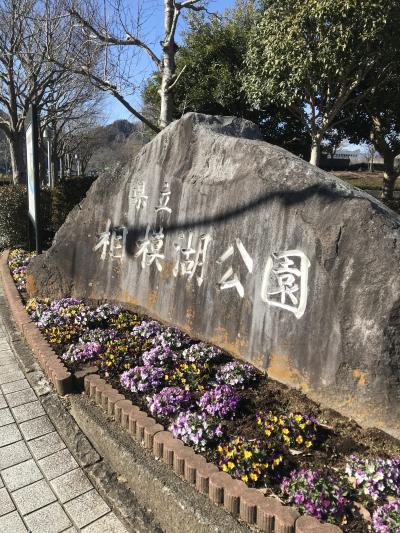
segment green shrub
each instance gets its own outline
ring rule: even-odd
[[[27,247],[27,194],[26,187],[18,185],[4,185],[0,187],[0,250],[5,248],[18,246]]]
[[[64,222],[68,214],[72,209],[76,205],[84,198],[88,190],[96,178],[90,177],[77,177],[59,182],[52,191],[51,198],[52,207],[51,222],[51,228],[54,235]]]
[[[43,188],[40,193],[40,205],[39,214],[42,225],[42,239],[44,250],[50,246],[55,233],[63,223],[68,214],[75,205],[83,199],[87,191],[95,179],[83,177],[66,180],[60,183],[51,191]],[[0,189],[0,250],[10,247],[29,247],[28,238],[28,220],[27,191],[26,186],[16,185],[2,185]]]
[[[0,172],[0,185],[5,185],[12,184],[12,176],[5,174]]]

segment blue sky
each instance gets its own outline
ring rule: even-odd
[[[143,31],[145,34],[146,42],[154,43],[155,48],[159,53],[159,47],[157,44],[162,36],[163,26],[163,11],[162,7],[163,1],[157,0],[154,4],[154,9],[146,21],[145,27]],[[129,119],[131,115],[116,99],[111,96],[107,96],[104,105],[104,122],[108,123],[118,119]],[[154,69],[145,55],[139,54],[137,60],[137,68],[141,79],[150,74]],[[209,5],[209,10],[222,13],[226,9],[234,6],[236,0],[210,0]],[[131,103],[139,107],[140,103],[139,90],[138,94],[130,99]],[[182,16],[178,30],[177,42],[179,42],[179,33],[184,27],[183,17]]]

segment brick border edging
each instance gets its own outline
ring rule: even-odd
[[[220,471],[214,463],[207,462],[205,458],[176,438],[153,418],[136,406],[97,374],[84,371],[80,377],[84,382],[85,393],[121,426],[142,446],[150,451],[154,457],[160,459],[172,468],[175,473],[207,497],[215,504],[222,506],[233,515],[267,533],[339,533],[343,531],[340,527],[325,523],[307,515],[301,516],[294,508],[281,504],[275,497],[266,497],[259,490],[247,487],[243,481],[232,478],[228,473]],[[25,338],[27,343],[59,395],[63,396],[79,389],[71,374],[52,349],[38,328],[31,320],[23,304],[8,267],[9,250],[4,250],[0,258],[0,273],[6,298],[17,326]]]
[[[242,482],[219,470],[215,464],[207,462],[205,458],[176,438],[160,424],[108,383],[97,374],[91,374],[84,377],[85,394],[118,423],[139,444],[151,452],[153,456],[171,467],[176,474],[209,498],[213,503],[223,506],[226,510],[246,523],[257,527],[262,531],[268,533],[339,533],[343,531],[340,527],[320,521],[310,516],[301,516],[294,508],[281,504],[275,497],[266,497],[257,489],[249,488]]]
[[[49,380],[51,381],[60,397],[70,393],[74,391],[74,384],[71,374],[52,349],[40,331],[30,318],[22,302],[18,291],[12,278],[8,265],[9,250],[4,250],[0,258],[0,274],[2,281],[4,293],[16,324]]]

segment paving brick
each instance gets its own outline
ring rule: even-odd
[[[22,520],[17,511],[4,515],[0,518],[0,533],[26,533],[27,530]]]
[[[2,471],[3,480],[5,484],[9,491],[13,491],[21,488],[42,479],[42,474],[34,461],[31,459],[29,460],[15,465]]]
[[[0,347],[0,356],[5,355],[13,355],[13,353],[9,344],[2,344]]]
[[[3,342],[0,347],[0,354],[4,349],[4,351],[9,350],[9,351],[11,350],[10,346],[7,341],[6,343],[5,341],[5,343]]]
[[[10,349],[10,346],[7,340],[8,339],[2,338],[0,340],[0,348]]]
[[[4,484],[0,476],[0,488],[3,488],[4,486]]]
[[[43,416],[35,419],[24,422],[20,424],[20,428],[25,439],[29,441],[30,440],[44,435],[50,433],[54,431],[54,427],[50,420],[47,416]]]
[[[19,368],[16,362],[12,362],[1,366],[0,369],[1,374],[8,374],[13,373],[19,371]]]
[[[30,386],[29,382],[25,379],[21,379],[21,380],[16,381],[2,385],[2,389],[4,394],[7,394],[13,392],[19,391],[25,389],[30,388]]]
[[[70,526],[71,523],[68,517],[58,502],[55,502],[24,517],[31,533],[60,533]]]
[[[19,512],[23,515],[25,515],[56,501],[56,497],[48,484],[44,479],[13,492],[13,498]]]
[[[2,371],[4,366],[15,363],[15,359],[11,352],[10,353],[6,352],[2,351],[4,352],[0,352],[0,370]]]
[[[71,454],[66,448],[62,450],[57,452],[38,461],[39,465],[47,479],[51,480],[65,473],[75,469],[79,466]]]
[[[51,485],[62,504],[92,489],[93,487],[89,480],[81,469],[76,469],[61,476],[51,481]]]
[[[81,528],[108,513],[110,509],[98,493],[94,489],[70,501],[63,506],[77,526]]]
[[[12,408],[13,415],[18,423],[36,418],[45,415],[45,411],[39,401],[33,401],[35,402],[28,403]]]
[[[0,392],[0,409],[2,409],[8,406],[7,405],[7,404],[4,396]]]
[[[11,411],[7,408],[5,408],[0,410],[0,427],[14,422]]]
[[[22,390],[6,394],[6,398],[8,403],[10,407],[14,407],[32,402],[38,400],[32,388]]]
[[[63,533],[78,533],[78,529],[77,531],[74,527],[71,527],[67,529],[62,532]]]
[[[43,436],[30,440],[28,445],[32,453],[36,460],[41,459],[65,448],[65,445],[61,438],[56,431]]]
[[[127,529],[123,525],[114,513],[110,513],[105,516],[97,520],[93,523],[89,525],[82,530],[85,533],[128,533]]]
[[[15,359],[13,359],[11,355],[5,352],[0,352],[0,373],[3,374],[8,374],[20,370],[17,363]]]
[[[0,447],[11,444],[20,440],[22,440],[22,436],[16,424],[8,424],[10,425],[3,426],[0,431]]]
[[[12,501],[6,488],[2,488],[1,490],[0,488],[0,516],[9,513],[15,509],[15,507]]]
[[[0,385],[1,385],[19,380],[23,379],[24,375],[22,371],[21,370],[17,370],[15,371],[2,374],[1,372],[0,377]]]
[[[27,460],[31,458],[30,453],[26,445],[22,440],[18,442],[5,446],[1,449],[0,458],[0,470],[2,470]]]

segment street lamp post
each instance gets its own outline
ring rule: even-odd
[[[75,154],[76,165],[77,171],[77,176],[80,176],[81,172],[81,161],[78,155],[79,154]]]

